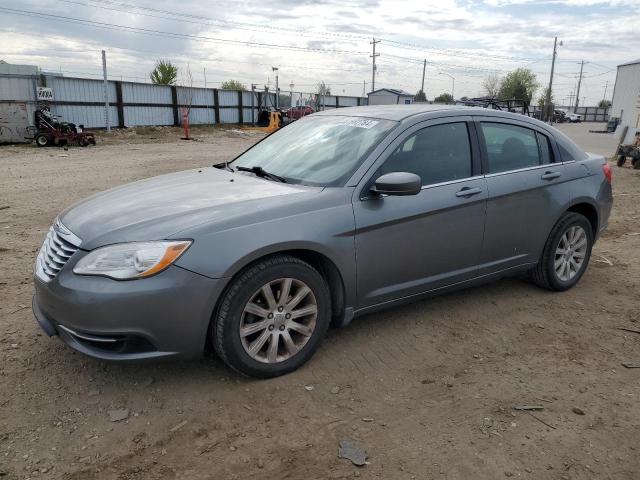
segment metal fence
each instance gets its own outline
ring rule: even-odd
[[[577,114],[582,115],[582,121],[587,122],[607,122],[609,118],[609,108],[591,107],[584,106],[579,108],[575,112]],[[556,106],[555,110],[563,110],[569,112],[574,112],[574,108],[567,106]],[[539,114],[540,110],[540,106],[529,107],[532,115],[535,113]]]
[[[114,127],[129,127],[147,125],[181,125],[183,114],[188,111],[189,124],[245,124],[257,121],[260,109],[275,107],[275,92],[225,90],[176,86],[165,86],[119,81],[108,81],[107,86],[110,125]],[[104,93],[104,82],[99,80],[54,76],[44,76],[44,83],[53,90],[52,113],[61,116],[65,121],[84,125],[88,128],[106,128]],[[310,105],[320,110],[365,104],[367,99],[355,97],[317,96],[312,94],[297,92],[297,97],[280,92],[280,108],[290,108],[290,103],[285,100],[293,100],[294,105]]]

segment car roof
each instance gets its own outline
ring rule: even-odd
[[[488,108],[452,105],[422,104],[399,104],[397,105],[377,105],[354,107],[335,108],[314,113],[313,116],[348,116],[373,118],[396,121],[402,121],[407,119],[418,120],[448,116],[472,115],[488,117],[492,116],[533,123],[548,129],[548,125],[536,119],[522,114]]]

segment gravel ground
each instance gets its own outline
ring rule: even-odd
[[[622,362],[640,362],[640,335],[616,327],[640,328],[640,171],[614,167],[615,205],[609,229],[596,245],[590,267],[578,287],[561,294],[548,293],[522,280],[509,279],[360,318],[345,329],[332,331],[313,359],[300,370],[275,380],[259,381],[238,377],[212,355],[195,362],[113,365],[86,358],[40,332],[30,311],[33,260],[49,225],[60,209],[90,194],[128,181],[230,159],[263,135],[221,129],[194,129],[198,142],[179,141],[180,131],[168,128],[155,128],[100,137],[96,148],[38,149],[34,146],[0,147],[0,385],[0,477],[14,479],[251,479],[348,478],[419,479],[640,479],[640,369],[624,369]],[[610,156],[616,140],[610,135],[587,133],[601,125],[584,124],[560,126],[586,149]],[[348,439],[367,450],[369,464],[359,468],[338,457],[338,443]],[[514,410],[517,405],[540,405],[544,410],[532,412]]]

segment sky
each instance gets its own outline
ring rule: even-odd
[[[482,80],[490,74],[502,76],[518,67],[530,68],[540,84],[535,100],[548,84],[555,35],[559,42],[553,89],[556,103],[567,104],[576,88],[581,59],[585,61],[580,94],[581,105],[594,105],[605,97],[611,99],[617,65],[640,58],[640,36],[637,32],[639,0],[548,0],[455,0],[243,0],[237,1],[199,0],[26,0],[14,1],[0,0],[0,58],[10,63],[28,64],[69,76],[98,78],[101,74],[101,49],[106,50],[109,78],[131,81],[148,81],[156,59],[168,59],[180,68],[179,83],[217,88],[223,80],[233,79],[262,88],[276,85],[273,67],[277,67],[281,91],[315,92],[317,82],[324,81],[335,95],[361,95],[372,90],[372,39],[381,40],[376,45],[376,88],[399,88],[414,93],[421,88],[423,62],[426,58],[425,91],[428,99],[453,90],[456,98],[483,95]]]

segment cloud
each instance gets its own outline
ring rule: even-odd
[[[564,40],[558,54],[556,99],[568,95],[575,86],[576,62],[583,58],[591,63],[584,68],[589,73],[581,88],[590,103],[600,100],[606,81],[614,82],[616,65],[637,57],[640,46],[635,19],[626,7],[638,1],[555,0],[544,2],[529,0],[497,0],[445,2],[438,0],[247,0],[233,4],[215,0],[205,3],[198,0],[139,0],[135,9],[127,7],[132,1],[98,3],[94,0],[24,0],[9,7],[164,32],[170,35],[92,26],[57,20],[12,15],[0,10],[0,58],[17,63],[37,64],[44,68],[64,71],[71,75],[100,74],[100,50],[106,48],[110,74],[124,78],[145,80],[156,58],[168,58],[183,68],[191,67],[196,85],[203,81],[206,68],[208,86],[233,77],[248,83],[274,84],[271,66],[279,66],[280,78],[310,90],[320,79],[350,94],[362,94],[362,81],[371,81],[371,36],[384,40],[377,46],[379,70],[377,84],[415,91],[420,87],[423,59],[428,59],[426,92],[430,98],[450,89],[451,79],[437,72],[444,71],[456,76],[456,94],[474,96],[480,92],[481,79],[491,71],[506,72],[517,67],[531,68],[541,79],[548,79],[554,35]],[[276,48],[265,44],[356,53],[315,52]],[[217,42],[221,39],[257,43],[253,46]],[[193,36],[186,38],[172,37],[171,33]]]

